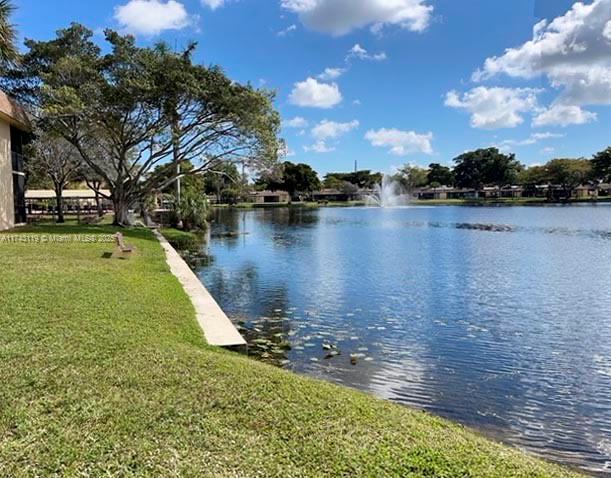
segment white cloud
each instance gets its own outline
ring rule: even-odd
[[[403,131],[396,129],[387,129],[383,128],[378,130],[371,130],[366,133],[365,139],[369,141],[372,146],[389,148],[389,153],[396,155],[402,156],[414,153],[418,153],[433,154],[432,144],[433,136],[431,132],[424,134],[419,134],[413,131]]]
[[[297,25],[293,24],[284,29],[277,32],[277,35],[281,37],[287,36],[289,34],[297,29]]]
[[[221,7],[225,5],[225,0],[201,0],[201,3],[205,6],[209,7],[210,9],[214,10]]]
[[[308,126],[308,122],[305,118],[298,116],[288,120],[287,120],[283,122],[283,126],[286,128],[295,128],[300,129],[305,128]]]
[[[372,31],[379,31],[387,25],[396,25],[408,30],[418,32],[424,31],[430,23],[433,7],[427,4],[426,0],[281,0],[282,7],[299,15],[301,22],[309,28],[319,32],[340,36],[348,33],[353,30],[368,26],[372,27]]]
[[[553,133],[549,132],[532,133],[528,138],[521,140],[505,140],[500,143],[500,146],[522,146],[533,145],[541,141],[545,140],[561,138],[565,136],[564,134]]]
[[[540,154],[545,155],[550,155],[554,153],[555,152],[555,148],[551,147],[546,147],[540,150]]]
[[[540,133],[535,133],[531,135],[531,139],[532,138],[537,141],[549,139],[560,138],[565,137],[565,135],[563,134],[547,132],[544,132]]]
[[[304,151],[308,152],[323,153],[327,153],[335,151],[335,147],[328,144],[328,140],[336,139],[345,134],[359,127],[359,121],[355,120],[349,122],[341,123],[327,120],[323,120],[317,124],[312,128],[311,135],[315,139],[315,143],[309,146],[304,146]]]
[[[295,83],[292,91],[289,97],[289,102],[297,106],[322,108],[326,109],[334,107],[342,101],[342,95],[337,84],[333,83],[329,84],[320,82],[315,79],[310,77],[304,81]]]
[[[359,127],[359,121],[355,120],[349,122],[341,123],[327,120],[323,120],[312,128],[312,136],[319,141],[324,141],[328,139],[336,138],[353,130]]]
[[[571,125],[577,125],[586,124],[597,120],[597,114],[583,109],[579,106],[573,105],[565,105],[560,103],[556,103],[549,108],[539,113],[533,120],[533,126],[539,127],[544,126],[561,126],[565,127]]]
[[[356,58],[361,60],[382,61],[386,60],[387,56],[385,52],[380,52],[375,54],[371,54],[359,44],[357,43],[350,49],[346,58],[347,61],[353,58]]]
[[[169,0],[166,2],[159,0],[130,0],[126,4],[115,7],[114,17],[121,26],[133,34],[156,35],[166,30],[178,30],[184,28],[190,24],[191,20],[183,4],[174,0]]]
[[[304,146],[303,148],[305,152],[312,152],[321,154],[328,153],[335,151],[335,147],[330,147],[323,141],[317,141],[317,142],[309,146]]]
[[[473,128],[487,129],[512,128],[524,123],[523,113],[531,112],[539,110],[537,96],[542,91],[530,88],[498,88],[477,87],[461,95],[454,90],[446,94],[445,105],[454,108],[463,109],[471,113],[471,124]]]
[[[323,73],[319,74],[317,78],[324,81],[329,81],[334,80],[338,78],[343,75],[346,71],[346,69],[340,68],[326,68]]]
[[[569,11],[551,21],[544,20],[535,25],[532,39],[517,47],[507,49],[502,56],[488,58],[482,68],[473,75],[474,80],[479,81],[491,78],[501,74],[516,78],[532,79],[543,76],[547,77],[552,87],[561,91],[548,110],[539,116],[535,124],[582,124],[594,120],[596,115],[581,108],[586,105],[611,105],[611,53],[610,49],[611,29],[611,0],[595,0],[591,3],[575,2]],[[570,116],[562,120],[559,115],[563,112]]]

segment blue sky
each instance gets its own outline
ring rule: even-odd
[[[77,20],[98,32],[96,36],[102,42],[101,30],[107,27],[134,33],[143,46],[162,39],[181,47],[191,40],[199,41],[198,61],[221,65],[232,78],[277,90],[277,105],[285,122],[283,136],[290,147],[290,161],[309,163],[320,172],[352,170],[355,159],[360,169],[387,171],[406,163],[425,166],[431,162],[448,163],[465,150],[494,145],[513,152],[526,164],[540,164],[551,158],[589,156],[611,144],[611,0],[593,0],[575,4],[572,0],[98,0],[90,2],[67,0],[15,0],[18,10],[15,17],[21,36],[49,40],[57,29]]]

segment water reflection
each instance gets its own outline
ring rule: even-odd
[[[405,404],[423,408],[480,429],[494,437],[550,458],[602,474],[611,472],[611,295],[607,285],[611,279],[611,206],[565,208],[490,208],[322,209],[278,209],[247,211],[217,211],[211,241],[202,255],[215,258],[199,265],[198,274],[224,309],[236,320],[251,343],[251,352],[272,363],[368,391]]]

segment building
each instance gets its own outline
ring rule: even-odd
[[[288,193],[284,191],[258,191],[250,194],[249,197],[250,201],[256,204],[272,204],[287,203],[290,201],[290,197]]]
[[[466,199],[475,199],[478,197],[478,193],[475,189],[457,188],[446,186],[440,186],[438,187],[427,187],[414,191],[414,196],[421,200],[443,200]]]
[[[25,178],[23,154],[24,145],[29,141],[31,129],[29,119],[24,109],[16,102],[7,96],[4,92],[0,91],[0,230],[5,230],[26,222],[25,189]]]
[[[345,202],[362,200],[366,193],[357,191],[353,192],[348,192],[340,191],[336,189],[324,189],[312,193],[312,200],[316,202]],[[373,190],[371,193],[373,194]]]
[[[420,188],[414,192],[415,197],[420,200],[480,199],[485,200],[508,199],[536,198],[557,201],[566,200],[565,191],[561,185],[542,184],[525,186],[513,185],[484,187],[480,190],[459,188],[445,186]],[[587,184],[579,186],[572,191],[570,199],[585,200],[594,200],[598,198],[606,198],[611,195],[611,185],[604,183],[599,185]]]
[[[109,190],[100,190],[101,194],[96,197],[96,193],[90,189],[67,189],[63,191],[64,207],[65,213],[82,214],[97,212],[98,202],[102,212],[110,211],[112,208],[112,203],[108,198],[111,194]],[[25,194],[25,201],[27,213],[32,216],[47,214],[56,214],[56,194],[54,190],[27,190]]]

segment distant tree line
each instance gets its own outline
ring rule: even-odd
[[[527,167],[520,163],[513,154],[504,154],[496,148],[479,149],[461,154],[453,160],[454,164],[452,168],[435,163],[430,164],[428,168],[408,165],[398,171],[396,177],[407,189],[448,186],[479,190],[487,186],[496,186],[519,185],[529,189],[539,185],[553,185],[563,189],[565,197],[570,197],[577,186],[585,184],[597,184],[611,181],[611,147],[594,155],[592,159],[577,159],[563,158],[553,159],[545,164]]]
[[[257,190],[286,191],[294,199],[302,199],[323,188],[336,190],[349,195],[363,189],[371,189],[381,182],[383,177],[382,173],[373,173],[369,170],[358,171],[350,173],[327,173],[321,182],[317,173],[309,164],[297,164],[287,161],[274,171],[260,176],[255,183]]]
[[[564,158],[554,159],[545,164],[528,167],[519,162],[514,154],[505,154],[497,148],[487,148],[463,153],[454,159],[452,167],[432,162],[427,168],[411,165],[406,165],[399,169],[394,177],[406,190],[410,191],[418,188],[442,186],[480,190],[485,187],[496,186],[520,185],[527,189],[542,185],[553,185],[560,188],[566,197],[570,197],[578,186],[589,183],[593,184],[611,181],[611,146],[593,156],[592,159],[576,159]],[[288,192],[294,197],[298,195],[307,195],[322,188],[332,189],[348,195],[364,189],[371,189],[381,182],[383,177],[382,173],[367,170],[348,173],[327,173],[321,182],[317,174],[310,165],[285,162],[272,173],[264,174],[257,179],[256,184],[258,189],[280,190]]]
[[[233,164],[243,166],[252,171],[263,171],[274,167],[286,148],[278,137],[280,118],[273,105],[274,93],[232,81],[218,66],[205,66],[194,62],[195,43],[176,53],[163,42],[146,48],[138,46],[132,36],[106,29],[104,50],[93,39],[93,31],[76,23],[58,31],[54,39],[44,41],[25,40],[25,53],[11,62],[16,53],[9,48],[11,42],[0,42],[1,87],[29,107],[39,140],[35,141],[30,151],[31,170],[55,170],[50,179],[59,195],[67,183],[85,174],[88,183],[109,190],[117,225],[130,225],[132,209],[144,210],[154,194],[174,188],[177,215],[202,200],[182,195],[189,192],[189,176],[207,176],[209,190],[226,189],[224,180],[234,176]],[[50,162],[50,155],[60,158]],[[11,30],[7,38],[15,37]],[[57,206],[61,210],[61,196]]]

